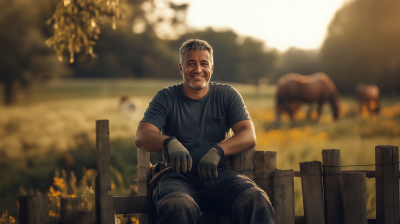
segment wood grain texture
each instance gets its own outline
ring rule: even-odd
[[[115,222],[113,209],[112,198],[108,193],[111,189],[111,183],[110,160],[110,151],[109,128],[109,124],[108,120],[96,120],[96,151],[97,165],[96,188],[95,194],[96,206],[96,222],[99,224],[107,224]]]
[[[27,195],[18,197],[19,209],[19,218],[20,224],[50,224],[49,217],[48,199],[47,195],[43,194],[35,194],[33,195]]]
[[[366,177],[365,173],[359,172],[358,173],[354,172],[349,172],[342,175],[343,189],[343,214],[344,224],[367,224],[367,203],[366,196]]]
[[[311,162],[300,162],[301,181],[303,196],[303,202],[305,222],[308,224],[324,224],[325,222],[324,206],[323,197],[322,178],[321,161],[313,161]]]
[[[390,224],[399,223],[399,182],[398,175],[399,177],[398,150],[398,146],[386,145],[379,145],[375,147],[375,161],[376,179],[375,177],[376,185],[376,224]]]
[[[325,212],[326,224],[343,224],[343,213],[342,208],[343,204],[342,199],[342,186],[341,169],[340,150],[336,149],[326,149],[322,151],[323,176],[324,198]]]
[[[146,196],[151,197],[151,191],[149,183],[150,183],[150,153],[143,150],[139,148],[137,148],[137,157],[138,169],[137,174],[138,192],[138,196]],[[150,213],[141,213],[139,216],[139,223],[144,224],[151,224],[152,222],[152,214]]]
[[[275,215],[277,224],[295,224],[295,215],[294,192],[294,181],[293,170],[273,170],[273,187],[274,191],[273,196]]]
[[[257,185],[264,190],[270,199],[273,206],[274,208],[273,191],[273,171],[276,170],[277,162],[277,155],[276,151],[256,151],[254,156],[255,166],[254,164],[255,169],[254,180]]]

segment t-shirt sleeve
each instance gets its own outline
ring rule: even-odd
[[[165,126],[168,114],[168,100],[166,95],[160,91],[154,97],[149,104],[149,106],[144,114],[144,118],[140,121],[148,122],[152,124],[158,128],[160,132],[164,127]]]
[[[228,92],[227,97],[228,95],[227,115],[228,121],[228,125],[231,127],[237,123],[244,120],[251,120],[249,113],[242,97],[238,91],[235,88],[231,87]]]

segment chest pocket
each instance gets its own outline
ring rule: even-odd
[[[225,139],[225,136],[228,129],[226,116],[222,116],[224,117],[206,117],[206,139],[204,139],[208,142],[220,142]]]

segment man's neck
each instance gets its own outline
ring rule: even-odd
[[[192,88],[184,82],[183,85],[183,91],[186,96],[194,100],[198,100],[204,97],[207,93],[210,87],[210,86],[209,82],[204,88],[197,90]]]

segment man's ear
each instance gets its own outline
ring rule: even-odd
[[[180,73],[182,74],[182,65],[179,63],[178,65]]]

